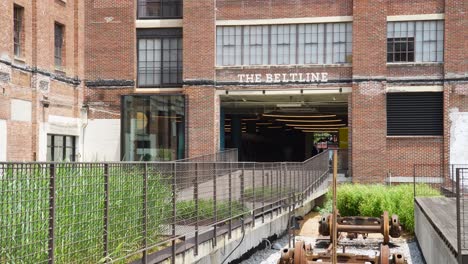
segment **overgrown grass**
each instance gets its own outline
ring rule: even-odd
[[[248,208],[243,206],[240,202],[236,201],[232,201],[232,212],[230,212],[229,207],[229,201],[217,201],[216,208],[216,216],[217,222],[227,218],[240,215],[249,211]],[[191,200],[181,201],[177,202],[176,206],[177,210],[177,215],[176,217],[178,222],[187,223],[193,223],[197,217],[197,213],[195,205],[195,201]],[[213,199],[201,199],[198,203],[198,220],[201,222],[206,221],[210,221],[214,220],[215,213],[214,210],[214,204]]]
[[[104,181],[104,167],[99,165],[77,167],[76,165],[58,164],[55,175],[55,205],[54,254],[56,263],[96,263],[103,261],[104,213],[105,196]],[[0,263],[46,263],[48,258],[49,218],[49,201],[50,169],[43,165],[35,165],[31,168],[10,167],[0,171]],[[108,186],[109,192],[108,227],[107,232],[109,253],[107,258],[114,259],[125,256],[141,248],[143,235],[143,171],[141,167],[129,165],[114,167],[110,165],[109,170]],[[164,176],[157,172],[149,172],[147,184],[147,212],[148,240],[149,244],[162,240],[160,229],[167,219],[167,212],[170,212],[172,193],[167,183],[169,175]]]
[[[255,199],[256,201],[267,200],[272,200],[281,199],[280,195],[283,197],[289,197],[290,193],[295,193],[296,196],[300,194],[291,188],[285,187],[276,187],[264,186],[266,187],[247,188],[244,192],[245,199],[250,201],[251,200]]]
[[[146,207],[147,215],[144,219],[144,166],[132,164],[110,164],[108,170],[108,188],[107,233],[104,226],[105,212],[105,167],[99,164],[78,164],[56,164],[55,177],[54,255],[56,263],[101,263],[106,260],[115,260],[126,256],[143,248],[144,220],[147,227],[147,245],[153,245],[166,239],[164,231],[172,221],[172,174],[162,174],[157,168],[149,167],[147,172]],[[48,259],[49,220],[51,216],[49,211],[50,179],[51,170],[47,165],[36,164],[29,167],[11,166],[0,170],[0,263],[46,263]],[[191,201],[176,201],[177,224],[192,224],[196,217],[195,202]],[[237,201],[232,201],[232,209],[229,210],[229,201],[217,201],[216,214],[218,221],[247,212],[247,208]],[[214,220],[214,204],[212,199],[199,200],[199,222]],[[108,246],[108,255],[103,258],[104,242],[104,234],[107,234]],[[118,263],[124,263],[142,257],[137,254]]]
[[[414,233],[414,188],[412,184],[405,184],[389,186],[383,185],[343,184],[338,187],[337,198],[337,206],[341,216],[365,216],[380,217],[384,211],[388,211],[390,216],[394,214],[398,215],[401,224],[406,231]],[[440,192],[426,184],[419,184],[416,186],[418,195],[425,196],[441,196]],[[327,198],[323,208],[317,208],[322,213],[331,212],[332,208],[332,194],[331,191],[327,194]]]

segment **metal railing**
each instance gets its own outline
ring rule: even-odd
[[[233,230],[246,224],[255,225],[255,220],[259,221],[299,205],[311,194],[327,185],[328,171],[327,152],[303,162],[295,163],[211,162],[131,162],[109,163],[0,163],[0,263],[102,263],[127,262],[144,263],[170,259],[174,264],[176,254],[191,247],[198,255],[198,244],[211,239],[215,247],[217,236],[224,234],[230,236]]]
[[[227,149],[210,154],[198,156],[190,158],[176,160],[176,162],[237,162],[238,160],[238,150],[234,148],[235,149]]]
[[[452,223],[456,228],[457,256],[459,263],[462,263],[462,256],[461,252],[468,250],[468,164],[452,164],[447,167],[439,164],[418,164],[414,166],[413,182],[415,197],[432,196],[435,190],[440,197],[450,198],[449,202],[454,204],[456,215],[444,214],[444,222]]]

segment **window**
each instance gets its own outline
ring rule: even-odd
[[[303,64],[339,64],[351,62],[352,42],[352,23],[328,23],[326,24],[306,24],[251,26],[223,26],[217,27],[217,65],[222,66],[245,65],[280,65]]]
[[[76,137],[74,136],[69,136],[59,135],[47,134],[47,161],[75,161],[76,149],[75,145]]]
[[[150,87],[154,88],[159,87],[182,87],[182,36],[182,31],[179,29],[152,29],[148,30],[138,30],[138,87]]]
[[[438,136],[443,135],[443,93],[437,92],[428,92],[414,93],[387,93],[387,135],[392,136]]]
[[[14,7],[14,37],[13,35],[14,43],[14,55],[17,57],[21,57],[23,52],[22,50],[24,45],[24,8],[16,5]]]
[[[181,18],[183,9],[182,4],[183,0],[138,0],[138,15],[137,13],[138,18]]]
[[[56,23],[55,22],[54,39],[54,45],[55,49],[54,52],[55,66],[59,68],[63,66],[64,45],[64,26],[60,24]]]
[[[268,64],[268,26],[246,26],[244,28],[243,37],[244,43],[243,47],[244,51],[244,65],[257,65]],[[236,27],[237,31],[241,29],[241,27]],[[230,61],[234,62],[236,57]],[[230,42],[234,45],[237,44]],[[240,39],[238,37],[238,42]],[[241,52],[238,50],[239,54]]]
[[[444,21],[439,21],[420,21],[398,22],[389,22],[387,26],[387,62],[443,62]]]
[[[122,96],[122,133],[121,137],[122,141],[122,160],[129,161],[168,161],[185,158],[185,98],[181,95],[151,95],[149,96],[137,95]]]

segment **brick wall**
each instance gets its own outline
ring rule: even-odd
[[[0,83],[0,118],[7,120],[7,132],[8,138],[7,159],[13,161],[28,161],[37,159],[39,149],[45,146],[39,146],[39,127],[42,122],[47,122],[50,115],[76,118],[80,117],[80,111],[82,103],[82,87],[80,80],[83,76],[83,51],[78,48],[84,43],[83,18],[84,10],[81,1],[75,0],[66,1],[52,0],[37,1],[15,0],[4,0],[0,5],[2,10],[0,34],[0,72],[2,76]],[[13,4],[24,7],[23,24],[22,53],[20,57],[15,58],[13,51]],[[64,45],[64,65],[58,72],[54,62],[54,25],[55,21],[65,26]],[[11,104],[12,100],[23,100],[31,103],[30,111],[31,121],[12,120]],[[44,107],[40,101],[47,100],[51,103],[48,108]]]
[[[135,5],[136,1],[132,0],[109,1],[107,0],[86,0],[85,27],[86,40],[85,45],[86,52],[85,61],[85,77],[87,81],[106,80],[135,80],[136,50],[136,34],[135,25],[136,13]]]
[[[186,137],[188,140],[188,157],[193,157],[216,152],[219,148],[218,134],[219,132],[219,103],[216,98],[215,91],[212,87],[193,86],[195,87],[186,87],[185,92],[187,103],[186,108],[187,115],[186,119],[187,125]]]
[[[338,16],[351,16],[353,12],[353,0],[342,0],[338,1],[330,0],[323,0],[319,1],[309,0],[298,0],[294,1],[274,0],[259,1],[241,0],[239,1],[223,0],[216,1],[216,6],[218,10],[216,14],[218,20],[254,19],[286,18],[307,17]]]

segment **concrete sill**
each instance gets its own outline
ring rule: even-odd
[[[336,67],[341,68],[352,67],[352,63],[346,63],[342,64],[312,64],[290,65],[247,65],[241,66],[243,65],[223,66],[216,66],[215,69],[218,70],[243,69],[241,70],[256,69],[288,69],[295,68],[299,69],[306,68],[334,68]]]
[[[185,89],[181,88],[173,88],[175,87],[167,88],[140,88],[136,87],[134,90],[135,93],[166,93],[171,92],[169,93],[181,92]]]
[[[440,139],[444,138],[444,136],[386,136],[387,139]]]
[[[445,63],[441,62],[409,62],[405,63],[387,63],[387,67],[408,67],[421,66],[425,67],[436,66],[441,66]]]
[[[15,55],[14,60],[15,63],[24,64],[26,63],[26,59],[23,57],[16,57]]]
[[[55,73],[60,76],[64,76],[66,75],[66,71],[62,68],[55,68]]]

